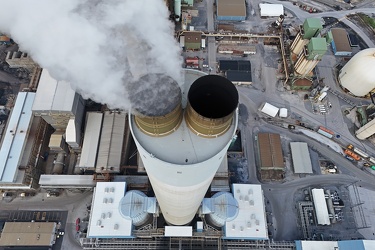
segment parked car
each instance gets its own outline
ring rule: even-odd
[[[76,221],[76,225],[79,225],[80,223],[80,218],[77,218]]]

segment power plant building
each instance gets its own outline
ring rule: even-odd
[[[85,130],[83,143],[81,155],[79,165],[80,168],[86,170],[91,170],[91,171],[95,170],[96,165],[96,161],[99,144],[100,135],[102,124],[103,114],[99,112],[87,112],[87,120]]]
[[[80,127],[84,110],[84,102],[81,96],[78,94],[71,88],[70,83],[63,81],[58,81],[53,78],[46,69],[43,69],[37,90],[35,99],[32,110],[36,116],[40,116],[55,129],[60,129],[65,130],[71,117],[75,119],[76,127],[80,129]]]
[[[168,96],[175,96],[174,101],[170,106],[167,114],[159,113],[155,116],[149,113],[149,108],[139,110],[141,115],[130,115],[130,127],[141,159],[145,168],[164,217],[169,224],[176,225],[184,225],[190,223],[197,212],[201,202],[215,174],[223,160],[237,128],[237,116],[238,94],[236,89],[230,81],[217,75],[206,75],[202,72],[191,70],[185,70],[185,81],[181,92],[180,88],[172,87],[177,84],[162,78],[155,84],[170,84]],[[142,99],[141,96],[133,96],[138,100]],[[181,109],[185,109],[184,116]],[[150,81],[146,77],[144,81]]]
[[[35,98],[35,93],[27,92],[20,92],[18,95],[6,128],[3,135],[0,151],[0,189],[30,189],[37,188],[39,175],[37,170],[40,164],[36,159],[43,141],[46,124],[39,118],[33,118],[32,109],[32,105]],[[28,132],[33,131],[33,133]]]
[[[156,213],[156,202],[155,198],[150,198],[139,191],[130,191],[126,192],[126,182],[98,182],[94,191],[88,228],[87,233],[87,238],[134,238],[133,233],[134,228],[143,225],[149,221],[153,213]]]
[[[216,0],[216,4],[217,8],[216,7],[217,19],[219,21],[244,21],[246,18],[246,9],[245,0]]]
[[[224,233],[224,238],[229,239],[238,239],[261,240],[268,240],[268,232],[267,225],[263,191],[261,185],[249,184],[233,184],[232,190],[234,197],[238,203],[238,212],[236,216],[232,220],[225,222]]]
[[[127,114],[124,112],[114,112],[106,111],[104,114],[98,151],[96,165],[96,172],[99,173],[105,172],[108,173],[119,173],[121,164],[125,133],[125,128],[127,124]]]

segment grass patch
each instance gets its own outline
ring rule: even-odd
[[[375,19],[368,16],[362,13],[359,14],[359,15],[364,22],[374,29],[375,29]]]

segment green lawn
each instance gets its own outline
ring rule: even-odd
[[[370,17],[366,15],[361,13],[362,14],[359,14],[363,21],[369,25],[374,29],[375,29],[375,19]]]

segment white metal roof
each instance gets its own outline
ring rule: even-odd
[[[98,182],[93,195],[90,218],[87,233],[87,238],[125,238],[132,237],[132,221],[124,218],[120,213],[119,208],[119,203],[125,194],[126,186],[126,182]]]
[[[288,116],[288,112],[287,108],[280,108],[279,112],[279,116],[283,118],[286,118]]]
[[[323,225],[329,225],[331,224],[330,221],[327,206],[324,191],[323,189],[312,189],[312,193],[315,211],[318,223],[318,224]]]
[[[313,173],[311,161],[307,143],[301,142],[290,142],[292,157],[294,169],[295,174],[296,173]]]
[[[96,183],[97,182],[93,180],[93,176],[91,175],[41,175],[40,177],[39,184],[43,187],[50,186],[48,187],[55,186],[79,186],[94,187]]]
[[[192,235],[192,226],[165,226],[165,232],[164,236],[169,237],[191,237]]]
[[[123,146],[125,129],[126,119],[126,113],[119,113],[115,112],[111,113],[109,112],[105,112],[103,120],[102,130],[100,140],[97,159],[96,168],[96,172],[102,172],[101,168],[105,167],[103,168],[112,172],[120,172],[121,159]],[[108,169],[112,166],[112,170]]]
[[[260,111],[272,117],[275,117],[279,111],[279,108],[276,107],[266,102],[261,108]]]
[[[66,131],[65,135],[66,139],[66,143],[73,147],[79,147],[80,142],[81,138],[80,128],[78,127],[76,123],[75,118],[71,118],[68,123],[67,128],[66,126]]]
[[[367,250],[375,249],[375,240],[363,240],[364,249]]]
[[[227,222],[224,227],[225,238],[240,239],[268,239],[267,225],[266,223],[264,201],[263,191],[262,190],[261,185],[251,184],[233,184],[233,194],[238,203],[239,207],[239,211],[237,217],[231,221]]]
[[[301,250],[337,250],[338,248],[338,242],[336,241],[299,241],[295,243],[301,246]]]
[[[96,159],[98,147],[101,128],[102,124],[102,120],[103,114],[98,112],[87,112],[87,119],[84,137],[81,155],[79,166],[82,168],[94,168],[95,166]]]
[[[19,163],[22,157],[23,151],[26,141],[28,135],[28,131],[32,121],[32,112],[31,108],[35,97],[35,93],[27,92],[20,92],[18,95],[5,131],[3,140],[0,151],[0,182],[13,182],[16,176],[18,168]]]
[[[46,69],[43,69],[39,82],[39,84],[36,93],[35,101],[32,109],[34,112],[41,113],[49,111],[53,111],[72,112],[75,99],[76,95],[75,91],[71,88],[70,83],[63,81],[58,81],[53,78]]]
[[[283,6],[282,4],[259,4],[260,9],[260,13],[262,17],[268,16],[266,17],[268,17],[284,15],[284,11]]]

